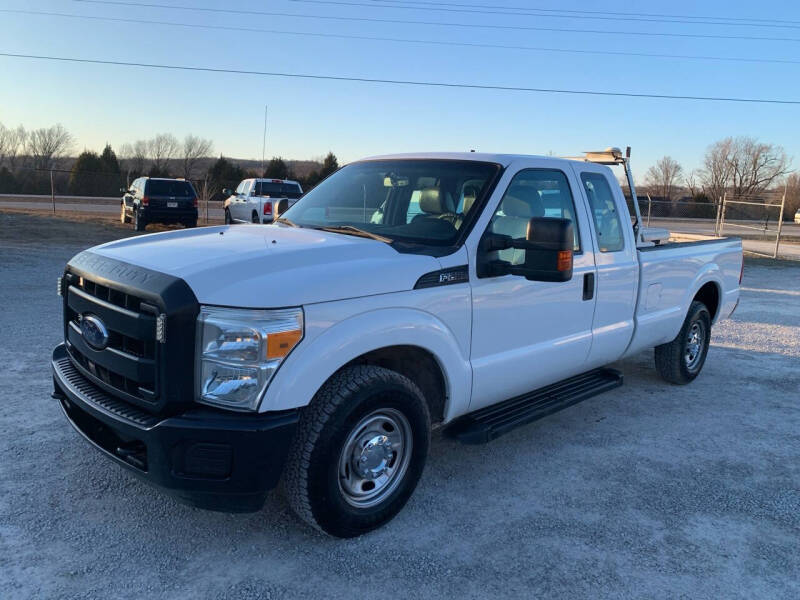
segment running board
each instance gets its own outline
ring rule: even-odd
[[[445,430],[447,434],[466,444],[479,444],[488,442],[506,433],[519,426],[530,423],[597,395],[621,386],[623,382],[622,373],[614,369],[601,368],[562,381],[523,395],[484,408],[468,414],[456,420]]]

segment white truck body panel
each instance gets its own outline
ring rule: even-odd
[[[445,421],[674,339],[698,289],[711,281],[720,291],[715,320],[727,317],[738,302],[738,281],[741,265],[741,241],[733,239],[691,244],[672,243],[638,251],[631,228],[624,227],[624,250],[601,253],[580,173],[602,173],[611,187],[620,216],[629,218],[623,195],[609,167],[557,158],[469,153],[436,153],[375,157],[369,160],[424,158],[488,161],[500,164],[506,169],[462,247],[442,257],[399,252],[382,241],[283,225],[218,227],[161,233],[108,243],[95,249],[96,253],[181,277],[189,284],[201,304],[254,308],[303,307],[305,326],[303,338],[278,370],[258,408],[262,413],[306,406],[327,379],[348,362],[368,352],[393,345],[419,346],[434,356],[443,373],[446,387]],[[574,199],[581,251],[575,254],[572,280],[562,283],[531,281],[512,275],[478,278],[475,257],[481,238],[512,179],[523,169],[558,169],[566,175]],[[463,264],[468,266],[469,282],[414,290],[420,276]],[[592,299],[583,300],[584,275],[595,277]]]

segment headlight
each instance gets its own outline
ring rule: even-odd
[[[197,331],[197,341],[196,396],[200,402],[238,410],[256,410],[259,402],[271,379],[283,360],[303,337],[303,314],[301,309],[259,310],[233,309],[203,306],[198,318]]]

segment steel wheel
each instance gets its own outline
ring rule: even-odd
[[[686,342],[686,348],[684,358],[688,371],[694,371],[697,367],[703,354],[703,350],[706,343],[706,328],[703,322],[698,320],[692,323],[687,333]]]
[[[347,438],[341,452],[339,462],[339,486],[345,500],[354,507],[365,508],[377,505],[393,492],[401,481],[408,467],[412,453],[412,438],[411,427],[407,418],[399,411],[389,408],[383,408],[373,412],[361,419]]]

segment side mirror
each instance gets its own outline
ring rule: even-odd
[[[132,189],[131,191],[130,189],[123,187],[120,188],[120,193],[124,194],[128,194],[132,193]]]
[[[288,210],[288,198],[284,198],[276,201],[275,212],[275,217],[278,217]]]
[[[525,250],[524,264],[514,265],[504,261],[494,261],[487,264],[483,270],[486,275],[504,275],[509,274],[524,277],[530,281],[566,282],[572,279],[574,238],[572,222],[568,219],[541,217],[530,218],[525,239],[495,234],[484,237],[481,244],[483,250],[487,252],[512,248]]]
[[[226,188],[222,190],[222,194],[227,197],[229,197],[233,195],[234,191],[228,188]]]

